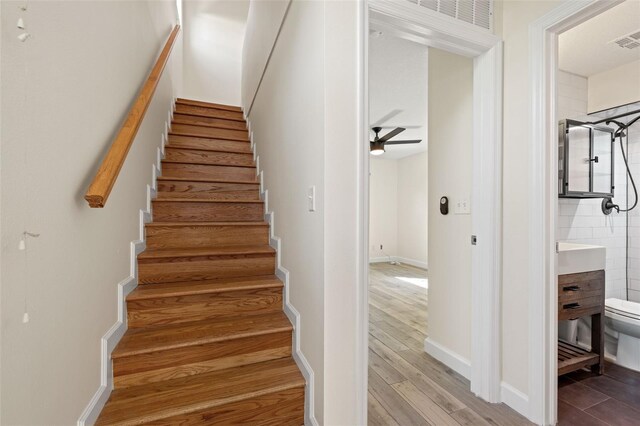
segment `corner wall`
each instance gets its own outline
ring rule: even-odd
[[[231,105],[241,105],[241,85],[242,51],[249,5],[249,0],[216,0],[212,1],[190,0],[183,2],[184,40],[184,91],[181,96],[192,99]]]
[[[117,284],[130,274],[130,242],[139,238],[139,210],[146,208],[146,185],[151,183],[152,168],[174,94],[172,67],[168,65],[105,209],[90,209],[82,196],[136,95],[177,20],[174,2],[141,1],[113,2],[29,2],[26,13],[18,9],[24,2],[1,2],[0,7],[2,20],[1,73],[2,148],[1,157],[1,307],[1,424],[74,424],[100,384],[101,338],[117,320]],[[17,17],[22,16],[31,37],[24,43],[18,41]],[[40,236],[26,240],[26,250],[18,250],[24,230]],[[25,310],[30,320],[23,324]]]

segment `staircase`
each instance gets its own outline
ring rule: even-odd
[[[292,358],[292,326],[283,312],[283,284],[275,275],[275,250],[269,246],[269,225],[263,221],[264,206],[259,197],[259,186],[245,122],[240,108],[178,98],[158,186],[158,196],[153,202],[153,222],[146,225],[146,250],[138,256],[138,286],[127,298],[128,330],[112,353],[114,388],[96,424],[101,425],[190,424],[302,425],[304,421],[304,380]]]

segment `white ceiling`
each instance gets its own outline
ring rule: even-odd
[[[369,111],[371,127],[378,125],[384,127],[381,136],[396,127],[409,127],[393,139],[423,139],[419,144],[391,145],[385,146],[386,152],[377,158],[386,159],[398,159],[427,150],[427,90],[428,76],[427,47],[413,42],[383,34],[374,33],[370,38],[369,51]],[[370,138],[374,137],[373,131]]]
[[[610,42],[640,29],[640,0],[628,0],[559,35],[559,69],[587,77],[640,59],[640,47],[633,49],[623,48],[614,43]]]

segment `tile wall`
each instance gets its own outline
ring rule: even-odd
[[[606,246],[607,257],[606,262],[606,297],[627,298],[626,277],[627,249],[626,213],[614,213],[606,217],[601,210],[601,199],[559,199],[558,240]],[[560,71],[558,78],[558,118],[567,118],[583,121],[595,121],[599,118],[587,115],[587,78]],[[626,174],[622,157],[618,146],[616,146],[614,171],[615,177],[615,193],[614,202],[625,209],[627,203]],[[637,211],[632,211],[630,215],[638,213],[636,221],[638,241],[636,266],[638,296],[640,296],[640,206]],[[634,157],[638,164],[638,178],[640,181],[640,143]]]

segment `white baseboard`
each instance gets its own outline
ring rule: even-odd
[[[528,418],[529,410],[529,399],[527,395],[505,382],[501,382],[501,401],[522,415]]]
[[[289,296],[289,271],[281,265],[281,238],[274,236],[274,219],[275,213],[269,210],[268,197],[268,190],[265,189],[264,184],[263,171],[260,170],[259,161],[248,118],[245,116],[249,129],[250,139],[259,180],[260,184],[260,199],[264,201],[265,209],[265,220],[269,225],[269,240],[270,246],[276,250],[276,276],[284,282],[283,308],[286,315],[293,326],[293,333],[292,356],[298,367],[301,371],[306,382],[305,391],[305,425],[318,426],[319,424],[315,417],[314,396],[314,373],[312,368],[301,349],[300,344],[300,315],[296,308],[291,304]]]
[[[77,422],[78,426],[90,425],[94,424],[108,399],[113,388],[113,374],[111,358],[111,353],[127,330],[126,309],[126,296],[137,287],[138,272],[137,267],[137,256],[146,248],[145,237],[145,224],[151,221],[152,206],[151,201],[156,197],[157,189],[157,183],[156,179],[161,173],[161,161],[164,157],[165,145],[167,141],[174,110],[175,99],[172,99],[168,114],[168,122],[165,122],[165,129],[161,136],[161,145],[157,148],[156,163],[152,167],[152,185],[147,185],[146,210],[139,210],[139,239],[130,243],[130,275],[118,284],[118,320],[101,339],[101,371],[100,376],[101,384],[81,414]]]
[[[372,263],[383,263],[388,262],[395,261],[396,258],[393,256],[386,256],[384,257],[380,257],[370,258],[369,261],[370,265]]]
[[[431,338],[426,338],[424,344],[424,350],[431,356],[455,371],[459,374],[468,379],[470,379],[471,368],[470,361],[447,348],[435,342]]]
[[[401,263],[406,264],[423,269],[427,270],[429,265],[425,262],[423,262],[413,259],[396,256],[396,261]]]
[[[423,269],[428,270],[428,265],[426,262],[422,262],[417,260],[398,256],[384,256],[382,257],[373,257],[369,259],[369,263],[382,263],[394,261],[400,263],[409,265]]]

